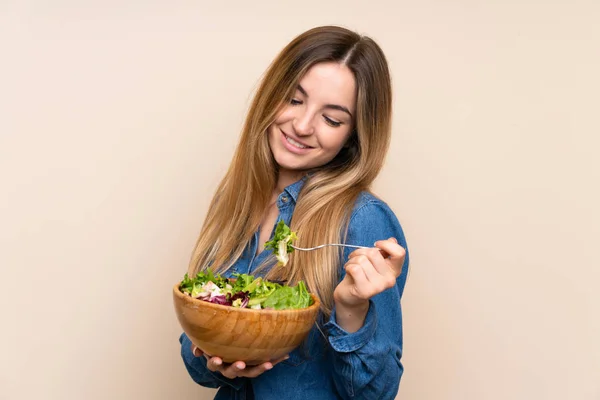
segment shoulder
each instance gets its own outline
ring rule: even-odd
[[[356,200],[353,209],[349,222],[345,239],[345,243],[354,245],[371,247],[377,240],[384,240],[392,237],[396,239],[401,246],[406,250],[406,257],[401,278],[405,280],[408,269],[409,259],[409,253],[405,234],[399,220],[394,212],[387,203],[380,198],[369,192],[362,192]],[[344,265],[353,249],[346,248],[343,252],[343,257]]]
[[[371,239],[379,240],[394,237],[400,242],[404,242],[404,233],[396,215],[389,205],[384,201],[372,193],[364,191],[360,193],[355,202],[349,222],[348,229],[348,239],[363,243],[360,245],[373,245]],[[368,244],[364,241],[371,241],[369,244]]]
[[[351,224],[354,221],[377,216],[385,218],[392,218],[397,221],[397,218],[394,212],[386,202],[372,193],[367,191],[362,191],[355,201],[350,219]]]

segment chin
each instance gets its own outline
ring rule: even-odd
[[[300,172],[304,171],[308,169],[306,166],[299,165],[291,163],[280,162],[276,162],[279,168],[285,170],[292,172]]]

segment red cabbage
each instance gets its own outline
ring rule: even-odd
[[[240,307],[240,308],[244,308],[247,307],[249,300],[249,293],[247,292],[240,291],[233,295],[230,299],[230,303],[232,304],[235,300],[240,299],[242,300]]]
[[[225,295],[218,295],[209,299],[208,301],[212,303],[223,305],[231,305],[231,302],[228,301]]]

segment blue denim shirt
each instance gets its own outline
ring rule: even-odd
[[[182,358],[191,378],[200,385],[219,389],[215,399],[305,400],[338,399],[395,399],[403,369],[401,361],[403,340],[402,335],[402,318],[400,301],[406,280],[409,262],[407,253],[406,260],[395,287],[387,290],[373,297],[363,326],[357,332],[347,333],[336,322],[335,308],[328,321],[321,321],[322,334],[315,325],[310,333],[305,345],[293,351],[288,360],[282,362],[255,378],[240,378],[230,379],[206,369],[206,358],[194,356],[191,351],[191,342],[185,334],[180,336]],[[401,246],[407,248],[403,231],[395,215],[384,202],[367,192],[363,192],[358,198],[352,213],[346,243],[372,247],[375,241],[395,237]],[[231,274],[235,272],[252,274],[254,269],[267,257],[269,251],[264,251],[256,256],[258,241],[258,231],[243,255],[227,273]],[[279,219],[289,225],[299,193],[304,181],[300,180],[286,188],[278,197]],[[342,278],[344,273],[343,267],[352,249],[346,249],[340,262]]]

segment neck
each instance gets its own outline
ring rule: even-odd
[[[293,171],[281,169],[279,172],[276,186],[275,190],[277,194],[281,193],[286,187],[292,184],[301,179],[304,174],[304,171]]]

